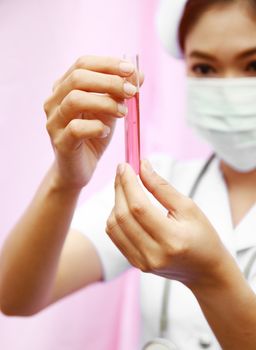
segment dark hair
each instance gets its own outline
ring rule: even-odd
[[[180,23],[178,35],[179,43],[181,49],[184,53],[185,43],[186,37],[188,33],[196,23],[203,13],[204,13],[212,7],[216,5],[223,6],[237,2],[243,2],[243,4],[247,3],[250,7],[249,15],[256,15],[256,0],[188,0],[184,10],[184,12]]]

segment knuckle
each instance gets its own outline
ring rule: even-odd
[[[46,99],[43,105],[44,110],[47,116],[50,114],[50,97]]]
[[[150,273],[152,270],[149,264],[147,263],[149,262],[144,261],[146,262],[138,262],[136,267],[142,271],[142,272],[146,273]]]
[[[137,202],[133,202],[130,207],[130,210],[133,215],[137,217],[140,216],[145,215],[146,209],[141,203]]]
[[[190,250],[189,241],[185,240],[180,240],[176,243],[175,250],[179,256],[183,256],[183,257],[187,255]]]
[[[81,69],[75,69],[70,75],[69,79],[70,83],[73,88],[77,88],[79,87],[79,83],[81,79]]]
[[[104,110],[108,111],[112,113],[116,112],[118,108],[117,107],[117,102],[115,102],[112,98],[108,97],[106,97],[104,103]]]
[[[59,150],[57,151],[61,150],[62,146],[61,138],[60,137],[56,137],[52,140],[52,144],[54,148],[54,149]]]
[[[56,113],[57,117],[60,117],[64,119],[65,114],[64,112],[65,100],[59,105],[58,106],[56,110]]]
[[[87,55],[82,55],[84,56],[80,56],[77,60],[75,64],[75,67],[85,69],[87,66],[89,61],[91,61],[92,57],[93,56]]]
[[[106,81],[107,89],[112,92],[113,91],[115,91],[118,85],[117,79],[113,76],[107,76]]]
[[[114,183],[114,189],[115,191],[119,188],[120,184],[119,179],[118,181],[117,176]]]
[[[74,109],[77,105],[79,100],[79,96],[77,91],[76,90],[72,90],[66,97],[65,99],[65,103],[70,109]]]
[[[87,61],[87,56],[81,56],[76,60],[75,65],[75,67],[80,68],[84,67],[85,65],[86,59]]]
[[[109,237],[111,237],[111,233],[110,226],[107,222],[106,226],[105,231]]]
[[[111,235],[113,229],[116,225],[116,221],[113,215],[107,219],[106,226],[106,231],[108,235]]]
[[[52,91],[54,92],[59,84],[60,83],[60,79],[57,79],[54,83],[52,87]]]
[[[151,255],[147,257],[147,266],[149,267],[150,271],[156,271],[162,269],[163,265],[163,261],[161,260],[160,256],[156,256],[153,254],[151,254]]]
[[[194,211],[195,207],[195,205],[192,199],[188,197],[187,198],[185,197],[183,201],[183,208],[185,211],[190,212]]]
[[[128,212],[120,211],[116,210],[118,211],[115,211],[115,218],[117,223],[122,224],[126,223],[128,219],[129,215],[129,213]]]
[[[184,240],[179,238],[174,241],[172,239],[172,242],[167,242],[167,244],[165,246],[165,253],[167,257],[184,257],[187,253],[189,249],[188,243]]]
[[[148,261],[145,257],[143,253],[140,251],[134,251],[132,255],[131,253],[127,258],[131,265],[145,273],[149,273],[152,272],[151,266],[150,265]]]
[[[46,129],[49,135],[51,136],[52,134],[52,124],[51,120],[48,119],[46,123]]]
[[[174,246],[173,241],[169,241],[169,242],[167,241],[165,245],[165,251],[164,251],[167,256],[170,257],[175,256],[177,251]]]
[[[129,256],[126,256],[127,259],[131,265],[137,268],[138,268],[138,258],[137,254],[132,253],[134,254],[129,254]]]
[[[71,120],[67,126],[67,129],[70,134],[72,137],[76,137],[77,135],[77,134],[79,127],[79,123],[78,123],[79,121],[75,119]]]
[[[169,187],[170,186],[168,182],[165,180],[161,178],[159,179],[158,180],[158,185],[164,189]]]
[[[166,190],[168,190],[169,184],[168,182],[161,178],[157,178],[157,180],[152,186],[152,187],[151,191],[153,195],[156,195],[159,191],[159,189],[164,192]],[[152,176],[155,176],[155,172],[154,173],[153,171]]]
[[[140,259],[138,259],[139,266],[138,267],[140,270],[146,273],[148,273],[154,271],[155,264],[157,263],[156,259],[153,252],[151,250],[150,254],[145,252],[142,247],[142,249],[140,249]]]
[[[100,132],[104,130],[104,126],[103,122],[102,122],[99,120],[95,120],[94,123],[95,129]]]

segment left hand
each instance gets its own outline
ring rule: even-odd
[[[168,211],[167,215],[159,208],[153,205],[146,195],[133,170],[127,163],[118,167],[115,183],[115,205],[108,219],[106,231],[114,243],[125,256],[131,264],[144,272],[151,272],[160,276],[180,281],[189,287],[205,285],[207,286],[216,283],[216,278],[226,279],[223,274],[225,262],[230,260],[230,255],[224,247],[218,235],[206,217],[191,199],[179,193],[165,180],[152,170],[148,161],[142,161],[141,166],[140,177],[144,186]]]

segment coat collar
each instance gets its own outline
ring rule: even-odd
[[[193,199],[208,218],[220,236],[223,242],[234,257],[239,251],[253,247],[256,247],[256,203],[240,222],[235,229],[233,225],[230,207],[228,192],[225,180],[220,169],[220,160],[216,157],[210,165],[207,171],[201,180]],[[170,180],[173,185],[181,192],[187,196],[206,160],[201,161],[178,162],[174,164],[173,175]]]
[[[234,255],[239,251],[253,247],[256,247],[256,202],[254,205],[234,229],[232,218],[229,199],[227,186],[221,171],[220,168],[220,160],[216,158],[210,168],[201,187],[201,203],[208,213],[208,216],[211,221],[220,235],[223,241],[229,249]],[[202,190],[205,191],[204,199]]]

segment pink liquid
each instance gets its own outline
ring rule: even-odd
[[[137,174],[139,174],[140,166],[140,123],[139,100],[139,92],[137,92],[134,97],[126,101],[128,109],[128,113],[125,119],[125,142],[126,160],[132,167]]]

